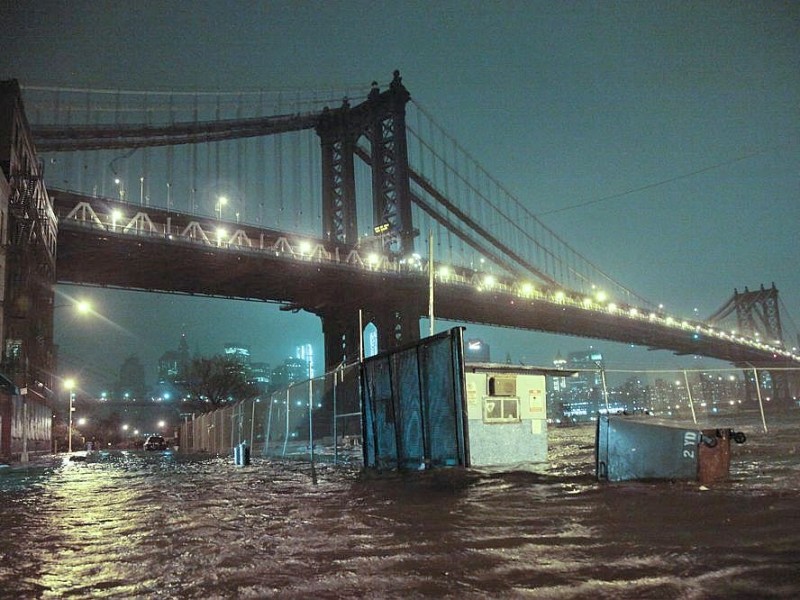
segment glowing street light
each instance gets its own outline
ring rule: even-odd
[[[118,209],[114,209],[111,213],[111,217],[112,231],[116,229],[117,222],[121,219],[124,215],[122,211]]]
[[[86,300],[80,300],[74,305],[78,313],[84,314],[88,314],[91,310],[91,303]]]
[[[217,242],[218,246],[221,246],[224,238],[226,237],[227,233],[225,229],[220,227],[216,230]]]

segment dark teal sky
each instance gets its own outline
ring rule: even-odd
[[[22,84],[138,90],[307,90],[367,86],[372,79],[386,81],[397,67],[414,98],[513,193],[578,250],[630,288],[681,316],[709,315],[739,288],[776,284],[783,300],[786,328],[795,333],[800,316],[799,226],[800,222],[800,2],[273,2],[199,1],[190,2],[10,1],[0,7],[5,49],[0,58],[0,78],[18,78]],[[102,353],[103,369],[117,370],[119,354],[136,352],[149,361],[177,342],[175,315],[203,315],[190,335],[204,352],[215,351],[232,336],[252,345],[257,358],[274,362],[293,349],[280,346],[290,333],[319,344],[322,337],[315,318],[280,315],[272,307],[172,298],[105,294],[114,320],[138,336],[120,336],[116,350]],[[630,365],[644,359],[601,342],[470,328],[467,334],[488,337],[498,360],[506,356],[542,364],[554,354],[593,345],[608,348],[607,356]],[[91,352],[64,327],[59,332],[63,356]]]

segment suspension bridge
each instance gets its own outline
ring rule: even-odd
[[[56,275],[59,282],[279,302],[285,310],[313,312],[322,319],[327,366],[356,358],[360,326],[375,323],[380,350],[389,350],[419,337],[419,320],[434,312],[437,318],[605,339],[728,361],[738,366],[778,371],[800,366],[800,355],[784,343],[776,287],[757,293],[735,293],[712,318],[701,321],[669,315],[600,269],[545,224],[488,172],[413,99],[396,71],[390,82],[363,90],[334,90],[327,93],[285,92],[192,93],[25,88],[24,99],[32,134],[58,222]]]

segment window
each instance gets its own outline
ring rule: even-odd
[[[487,397],[483,399],[483,419],[485,423],[511,423],[520,421],[520,403],[519,398],[513,397]]]

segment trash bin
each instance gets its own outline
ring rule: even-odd
[[[726,428],[712,428],[698,429],[692,424],[687,425],[650,418],[633,417],[622,415],[602,415],[598,418],[596,436],[596,475],[599,480],[616,481],[647,479],[686,479],[697,480],[703,483],[725,480],[729,476],[731,439],[743,444],[746,436]]]
[[[246,466],[250,464],[250,448],[244,441],[234,447],[234,464],[237,466]]]

